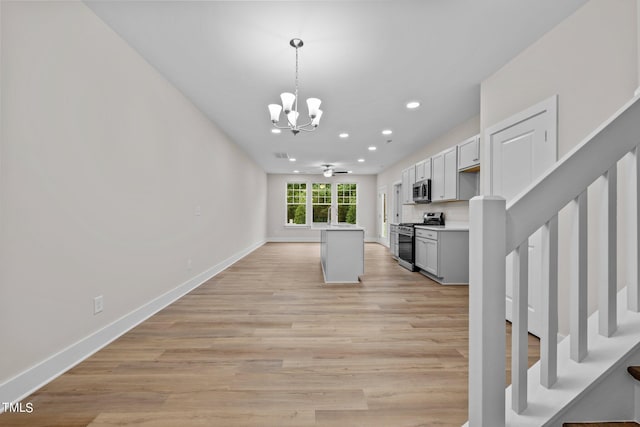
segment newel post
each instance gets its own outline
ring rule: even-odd
[[[496,196],[478,196],[470,200],[469,257],[469,427],[500,427],[505,425],[506,340],[505,307],[506,287],[505,283],[506,253],[506,200]]]

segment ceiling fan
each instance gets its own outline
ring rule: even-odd
[[[324,164],[322,165],[323,169],[323,175],[326,177],[330,177],[339,174],[347,174],[352,173],[352,171],[340,170],[335,170],[335,166],[331,164]]]

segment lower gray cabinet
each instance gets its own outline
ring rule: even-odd
[[[427,233],[419,233],[420,230],[416,230],[415,245],[415,265],[421,269],[437,276],[438,274],[438,248],[437,233],[433,233],[436,235],[436,239],[423,236]]]
[[[433,230],[416,227],[415,232],[415,264],[424,275],[442,284],[468,284],[468,263],[469,259],[468,238],[468,230]]]

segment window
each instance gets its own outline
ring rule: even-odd
[[[306,224],[306,222],[307,183],[287,183],[287,224]]]
[[[357,184],[338,184],[337,187],[338,222],[356,224],[357,212]]]
[[[331,184],[325,183],[312,183],[312,213],[313,223],[325,223],[329,222],[328,219],[329,209],[332,203]]]
[[[332,220],[340,223],[357,224],[357,183],[321,183],[287,182],[287,213],[286,222],[287,226],[310,225],[322,228]]]

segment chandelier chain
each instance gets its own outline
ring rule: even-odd
[[[295,48],[296,58],[295,81],[295,112],[298,112],[298,47]]]

